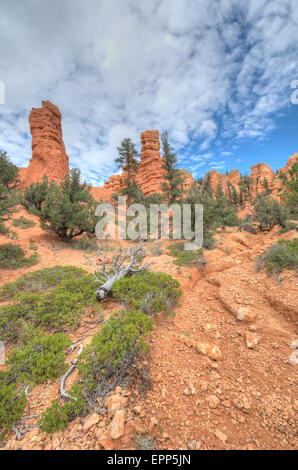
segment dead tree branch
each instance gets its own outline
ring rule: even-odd
[[[111,291],[114,283],[124,277],[130,274],[139,273],[147,270],[152,263],[143,263],[146,254],[143,248],[143,242],[142,240],[136,248],[129,248],[123,253],[121,249],[117,255],[113,255],[110,263],[109,270],[107,270],[107,258],[101,254],[101,248],[99,248],[98,257],[101,262],[101,266],[94,275],[96,280],[100,285],[96,292],[98,300],[103,300]]]
[[[64,387],[65,387],[65,382],[66,380],[71,374],[75,369],[77,366],[78,359],[75,359],[72,363],[68,370],[60,379],[60,393],[63,398],[68,399],[72,399],[73,397],[67,392],[66,391]],[[81,354],[84,348],[83,349],[83,345],[81,345],[77,357]]]

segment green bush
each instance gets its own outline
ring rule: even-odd
[[[152,246],[150,251],[153,256],[158,256],[162,255],[163,251],[162,248],[161,243],[157,243]]]
[[[135,274],[130,277],[125,277],[114,283],[112,291],[114,297],[118,300],[134,308],[141,308],[144,313],[153,314],[164,311],[169,312],[174,306],[181,294],[178,281],[173,279],[169,274],[146,272],[142,274]]]
[[[26,229],[32,227],[35,225],[35,222],[26,218],[22,216],[16,219],[13,219],[12,224],[13,225],[16,227],[21,227],[19,228]]]
[[[267,270],[267,272],[272,273],[272,272],[277,273],[281,272],[284,269],[292,269],[297,271],[298,267],[298,240],[297,238],[291,241],[285,240],[281,240],[276,243],[269,248],[263,255],[257,258],[257,270],[265,266]]]
[[[100,397],[104,397],[115,388],[115,384],[121,384],[127,374],[127,369],[138,361],[147,349],[145,339],[148,332],[152,330],[152,324],[146,315],[138,311],[124,309],[113,314],[104,325],[99,333],[93,337],[91,344],[82,352],[78,359],[78,369],[80,376],[80,385],[74,384],[70,392],[72,398],[63,405],[54,400],[50,407],[44,412],[40,422],[43,431],[50,433],[66,428],[69,422],[79,416],[86,414],[91,403],[95,403]]]
[[[30,328],[27,332],[25,343],[13,349],[8,355],[5,365],[9,367],[7,374],[12,380],[26,384],[35,385],[45,382],[47,380],[54,380],[64,373],[66,369],[66,365],[65,361],[66,357],[64,350],[71,345],[71,340],[65,335],[60,333],[48,336],[41,331],[37,331]]]
[[[9,232],[9,230],[1,220],[0,221],[0,234],[5,235],[7,235]]]
[[[78,370],[87,390],[90,391],[97,389],[100,381],[104,381],[105,377],[115,374],[116,369],[122,368],[125,364],[126,367],[134,361],[135,357],[143,353],[147,350],[147,346],[144,340],[148,332],[152,330],[152,324],[150,319],[140,311],[124,309],[113,314],[102,328],[101,332],[93,337],[91,343],[78,358]]]
[[[27,401],[25,393],[19,390],[14,383],[6,384],[6,373],[0,370],[0,404],[1,402],[0,411],[0,440],[2,439],[7,431],[10,430],[12,425],[20,419],[26,406]]]
[[[70,248],[77,250],[82,250],[87,252],[90,253],[97,251],[98,251],[98,243],[96,243],[96,241],[90,239],[84,236],[83,236],[74,243],[73,242],[70,246]]]
[[[293,222],[287,221],[280,231],[280,234],[283,234],[288,232],[292,230],[297,230],[298,225],[296,225],[298,224]]]
[[[242,232],[247,232],[255,235],[257,232],[252,223],[248,222],[245,222],[239,226],[239,230]]]
[[[194,251],[185,251],[184,246],[185,242],[180,242],[176,243],[172,243],[167,249],[167,254],[176,258],[175,262],[173,263],[179,266],[186,266],[193,265],[197,264],[199,260],[203,255],[203,250],[202,248],[198,250]]]
[[[33,386],[48,380],[54,380],[65,372],[66,366],[65,360],[66,356],[64,352],[65,348],[69,347],[71,343],[70,339],[66,336],[62,334],[57,334],[53,336],[46,336],[44,333],[28,328],[27,333],[24,337],[24,344],[15,348],[9,353],[5,365],[7,371],[0,371],[0,438],[4,437],[5,433],[19,420],[26,406],[27,400],[24,392],[26,384]]]
[[[0,269],[17,269],[23,267],[29,267],[33,265],[38,263],[39,259],[37,253],[32,254],[29,258],[25,258],[25,253],[19,245],[8,244],[0,245]]]
[[[79,279],[85,276],[88,273],[82,269],[72,266],[55,266],[51,268],[44,268],[31,273],[27,273],[20,277],[14,282],[5,284],[0,290],[0,295],[1,299],[6,300],[14,298],[16,295],[24,293],[37,293],[42,294],[51,289],[59,285],[62,281],[67,279],[71,282],[77,279]]]
[[[70,273],[69,277],[64,279],[55,287],[45,294],[41,294],[36,291],[18,295],[14,297],[15,302],[11,304],[0,307],[0,336],[9,341],[21,339],[27,326],[31,324],[35,327],[39,327],[56,332],[66,331],[78,327],[80,322],[80,317],[84,310],[84,307],[90,307],[97,304],[94,286],[94,281],[91,275],[87,274],[77,279]],[[12,285],[6,294],[11,295],[15,288]],[[23,286],[28,285],[28,277],[23,280]],[[52,282],[56,281],[53,277]]]
[[[73,398],[67,402],[63,404],[59,404],[57,400],[53,400],[51,405],[42,415],[42,417],[39,422],[44,432],[50,433],[65,429],[69,422],[73,420],[79,416],[86,414],[88,410],[85,398],[82,392],[82,387],[77,384],[74,384],[71,389],[69,393]]]

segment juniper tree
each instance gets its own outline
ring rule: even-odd
[[[251,211],[254,221],[258,223],[260,229],[268,230],[272,229],[274,225],[279,225],[284,228],[288,217],[287,209],[277,201],[268,195],[264,194],[259,194],[256,198],[253,203],[253,207]]]
[[[38,183],[33,183],[25,188],[24,196],[22,203],[26,208],[28,210],[33,213],[37,211],[37,213],[41,211],[42,205],[46,198],[46,196],[49,186],[48,179],[45,174],[41,183],[37,182]]]
[[[169,144],[168,139],[168,134],[166,130],[162,135],[161,139],[162,143],[163,156],[163,162],[162,167],[164,171],[164,175],[165,181],[161,186],[162,189],[165,196],[166,200],[172,203],[176,201],[181,198],[183,191],[183,178],[181,174],[180,170],[177,169],[177,155],[173,151]]]
[[[29,211],[35,214],[39,217],[42,229],[56,233],[64,241],[68,242],[73,238],[80,235],[85,232],[89,234],[94,232],[95,226],[95,202],[90,192],[90,188],[85,182],[81,184],[81,174],[79,169],[72,169],[70,175],[66,175],[63,182],[59,184],[52,182],[47,185],[46,179],[42,184],[38,183],[31,185],[30,189],[27,193],[26,203]]]

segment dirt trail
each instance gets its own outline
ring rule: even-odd
[[[296,281],[291,273],[280,287],[263,273],[255,273],[255,262],[247,259],[254,259],[259,251],[272,244],[275,238],[273,233],[270,239],[263,236],[253,237],[252,247],[249,252],[242,250],[243,243],[236,241],[229,259],[218,258],[219,248],[210,253],[210,262],[204,278],[197,271],[185,285],[180,305],[174,319],[161,321],[152,338],[151,359],[155,383],[146,404],[148,411],[158,419],[160,430],[158,438],[162,448],[249,449],[279,449],[295,447],[295,415],[298,405],[295,387],[296,368],[289,363],[290,345],[297,334],[293,318],[289,319],[282,303],[275,310],[264,297],[265,292],[283,291],[283,304],[287,303],[290,310],[298,312],[297,297],[297,278],[295,288],[291,286]],[[197,352],[191,345],[193,340],[216,344],[222,353],[222,360],[215,361]],[[253,323],[239,322],[234,314],[234,303],[238,308],[244,306],[258,313]],[[246,333],[256,335],[260,341],[254,349],[249,349],[246,344]],[[225,234],[225,244],[231,246],[231,240],[235,240],[234,234]],[[289,295],[293,289],[295,296]]]
[[[169,273],[181,282],[183,293],[173,318],[158,317],[156,327],[150,338],[150,359],[153,387],[144,398],[135,390],[125,393],[127,422],[124,437],[112,442],[105,432],[112,418],[104,417],[88,430],[84,430],[84,420],[79,419],[69,425],[68,429],[49,437],[36,428],[18,442],[14,433],[10,432],[5,440],[5,448],[40,449],[71,449],[136,448],[136,434],[154,439],[156,449],[293,449],[298,446],[296,439],[298,402],[295,386],[298,367],[290,363],[291,344],[297,337],[297,279],[292,272],[285,272],[281,283],[261,272],[255,273],[255,257],[280,238],[277,230],[268,234],[250,235],[231,230],[217,235],[217,248],[204,254],[208,261],[203,275],[195,268],[178,268],[167,254],[150,258],[154,263],[151,270]],[[15,279],[25,272],[56,264],[75,265],[93,272],[95,255],[69,249],[45,234],[37,226],[27,231],[18,228],[19,240],[13,241],[28,249],[30,237],[36,242],[41,262],[28,270],[2,271],[1,284]],[[25,414],[41,413],[58,394],[59,382],[36,387]],[[200,342],[216,345],[221,351],[221,360],[215,360],[198,352],[195,344]],[[98,328],[86,323],[70,337],[74,340],[89,341]],[[257,316],[250,322],[236,320],[239,308]],[[105,317],[119,306],[113,301],[102,305]],[[253,338],[259,341],[251,350],[246,343]],[[293,239],[297,234],[293,230],[282,237]],[[0,243],[7,243],[6,237],[0,237]],[[75,379],[75,374],[67,384]]]

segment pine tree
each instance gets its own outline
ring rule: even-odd
[[[181,176],[181,172],[177,168],[177,155],[173,151],[170,146],[168,140],[168,134],[166,130],[162,135],[161,139],[162,143],[163,157],[163,162],[162,167],[164,171],[164,175],[165,181],[161,186],[166,199],[170,204],[182,198],[181,197],[183,192],[183,177]]]
[[[238,194],[234,185],[232,185],[232,194],[233,204],[236,208],[237,207],[239,203],[239,199]]]
[[[124,182],[125,186],[121,193],[128,196],[128,201],[135,198],[140,190],[135,180],[136,174],[138,169],[139,163],[137,159],[138,155],[135,145],[130,138],[125,138],[121,143],[120,147],[116,147],[119,153],[119,157],[114,160],[117,165],[124,173]]]

